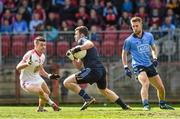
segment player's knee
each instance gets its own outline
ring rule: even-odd
[[[66,80],[65,79],[63,83],[64,87],[68,88],[69,86],[69,82]]]
[[[41,89],[39,89],[38,94],[40,95],[44,95],[44,91]]]
[[[148,80],[147,81],[143,81],[142,86],[147,87],[149,87],[149,83],[150,84]]]
[[[100,91],[103,96],[104,94],[104,96],[108,94],[108,92],[107,88],[105,89],[99,89],[99,91]]]

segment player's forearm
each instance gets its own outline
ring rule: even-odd
[[[16,67],[17,70],[19,71],[27,67],[28,66],[30,65],[27,63],[19,63]]]
[[[49,74],[44,70],[45,69],[41,67],[40,71],[39,72],[40,75],[45,77],[48,78],[50,78],[48,76]]]
[[[122,62],[124,67],[127,66],[128,66],[127,61],[127,54],[123,49],[122,54]]]
[[[157,59],[157,49],[154,45],[152,48],[152,55],[153,59]]]

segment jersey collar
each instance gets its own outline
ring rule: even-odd
[[[36,53],[40,58],[42,54],[38,53],[34,48],[35,53]]]
[[[143,35],[144,37],[144,32],[143,30],[141,37],[139,37],[135,34],[133,32],[133,37],[136,38],[142,39]]]

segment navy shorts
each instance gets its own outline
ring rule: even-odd
[[[149,67],[141,66],[137,66],[133,68],[135,75],[138,76],[140,72],[145,71],[148,77],[153,77],[157,75],[158,74],[154,66],[155,65],[150,65]]]
[[[106,80],[106,70],[103,68],[85,68],[75,74],[76,79],[78,84],[88,83],[92,85],[93,83],[97,83],[98,88],[101,89],[105,89],[106,87],[106,83],[107,85]]]

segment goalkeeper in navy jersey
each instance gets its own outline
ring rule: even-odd
[[[87,53],[85,57],[81,59],[71,58],[72,62],[76,68],[80,70],[80,71],[76,73],[71,75],[67,78],[64,81],[64,86],[74,92],[80,95],[84,100],[85,101],[82,107],[81,106],[81,110],[85,110],[91,103],[95,102],[95,98],[94,98],[90,96],[82,89],[77,84],[89,83],[90,84],[96,83],[97,85],[97,87],[102,94],[112,102],[114,102],[121,106],[123,110],[130,110],[131,108],[122,101],[118,95],[109,89],[107,87],[106,76],[106,72],[105,68],[101,62],[100,63],[98,52],[97,54],[97,50],[94,46],[93,42],[87,39],[88,33],[88,28],[85,26],[80,26],[75,29],[75,37],[74,35],[75,41],[79,44],[70,50],[72,54],[76,53],[82,50],[87,50]],[[69,53],[67,53],[68,58],[69,57]]]

